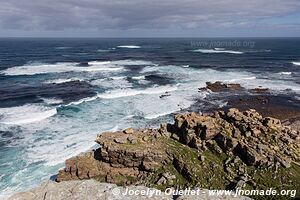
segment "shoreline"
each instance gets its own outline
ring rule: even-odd
[[[295,122],[299,121],[300,111],[300,107],[298,106],[296,101],[296,107],[293,105],[286,106],[287,103],[282,100],[289,101],[291,100],[285,96],[278,96],[270,94],[266,91],[259,91],[259,94],[249,95],[245,94],[241,96],[235,95],[231,96],[230,94],[227,98],[228,104],[221,109],[217,109],[227,112],[230,107],[236,107],[242,111],[250,109],[249,108],[257,110],[260,113],[265,117],[267,113],[271,113],[271,117],[276,117],[282,120],[284,124],[290,125],[291,123],[295,124]],[[240,92],[245,90],[238,87],[233,90]],[[223,90],[215,91],[217,96],[217,92],[228,92]],[[125,141],[120,141],[116,143],[122,144]],[[193,111],[196,111],[195,107],[192,106]],[[78,158],[81,154],[73,158]],[[211,110],[217,110],[216,108]],[[83,155],[87,155],[84,152]],[[70,160],[69,158],[66,162]],[[110,182],[106,180],[105,182]]]

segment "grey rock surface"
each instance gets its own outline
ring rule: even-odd
[[[195,195],[184,195],[180,196],[175,200],[251,200],[251,198],[243,196],[235,196],[234,194],[230,195],[213,195],[209,194],[209,190],[205,189],[199,189],[200,192]]]
[[[102,183],[92,179],[88,180],[82,180],[64,181],[59,183],[51,181],[48,181],[33,189],[26,192],[21,192],[12,196],[7,200],[151,200],[174,200],[172,199],[181,200],[227,200],[231,199],[236,200],[252,200],[248,197],[220,196],[209,196],[208,190],[202,189],[195,195],[172,196],[172,194],[168,195],[156,189],[144,187],[145,186],[129,186],[123,187],[112,184],[106,183]],[[129,193],[128,190],[133,191],[139,191],[139,193]],[[143,195],[141,191],[145,191]]]
[[[91,179],[92,180],[86,180],[64,181],[59,183],[51,181],[48,181],[33,189],[26,192],[17,193],[9,198],[8,200],[146,200],[150,199],[157,200],[168,200],[172,199],[172,196],[168,196],[163,194],[159,195],[152,195],[150,198],[150,195],[134,194],[125,194],[127,190],[136,191],[152,191],[154,192],[158,190],[141,186],[133,186],[121,187],[114,184],[104,183],[99,182]]]

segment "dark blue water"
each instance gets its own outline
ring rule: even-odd
[[[171,120],[170,113],[176,112],[189,107],[197,101],[201,109],[201,100],[205,100],[211,94],[207,92],[198,92],[198,88],[204,86],[207,81],[222,81],[232,83],[238,83],[247,88],[261,86],[270,88],[273,93],[290,93],[295,99],[300,97],[300,39],[254,39],[250,38],[242,39],[14,39],[0,39],[0,190],[3,197],[13,192],[23,190],[33,186],[48,178],[62,166],[65,159],[93,147],[96,134],[106,130],[116,130],[132,126],[137,127],[157,126],[161,121]],[[212,103],[220,107],[227,103],[221,99]],[[168,93],[161,99],[160,95]]]

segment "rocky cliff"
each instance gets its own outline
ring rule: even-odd
[[[233,108],[225,112],[219,111],[209,114],[202,114],[190,113],[175,115],[175,124],[163,124],[157,129],[128,129],[116,132],[106,132],[99,135],[95,141],[102,146],[94,151],[85,153],[67,160],[65,169],[58,172],[57,182],[72,180],[93,179],[103,182],[113,183],[119,185],[143,185],[163,189],[170,187],[185,188],[189,186],[193,187],[219,189],[251,188],[260,189],[267,189],[271,187],[277,189],[300,189],[300,142],[299,123],[295,122],[288,126],[282,125],[280,120],[269,117],[264,117],[254,110],[247,110],[243,112]]]

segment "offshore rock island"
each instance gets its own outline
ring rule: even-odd
[[[96,141],[102,147],[66,160],[64,169],[60,170],[56,179],[57,183],[49,183],[57,186],[49,187],[56,191],[60,184],[67,188],[75,188],[82,183],[78,180],[94,179],[94,184],[88,180],[87,184],[98,185],[102,182],[117,184],[109,187],[140,185],[161,190],[172,187],[184,189],[188,187],[197,188],[234,190],[239,188],[256,189],[266,189],[271,188],[279,190],[284,189],[300,189],[300,135],[298,122],[292,123],[288,126],[283,125],[279,119],[263,116],[253,109],[249,109],[242,112],[235,108],[231,108],[226,111],[217,111],[207,114],[187,113],[175,115],[174,124],[162,124],[156,129],[135,129],[129,128],[122,131],[112,132],[105,132],[97,136]],[[31,192],[37,196],[43,193],[46,200],[47,194],[44,186],[44,192],[41,188]],[[19,197],[26,199],[28,192],[15,195],[11,199]],[[248,197],[239,197],[244,200]],[[103,188],[103,185],[95,188]],[[250,198],[260,198],[256,196]],[[185,199],[190,197],[181,197]]]

